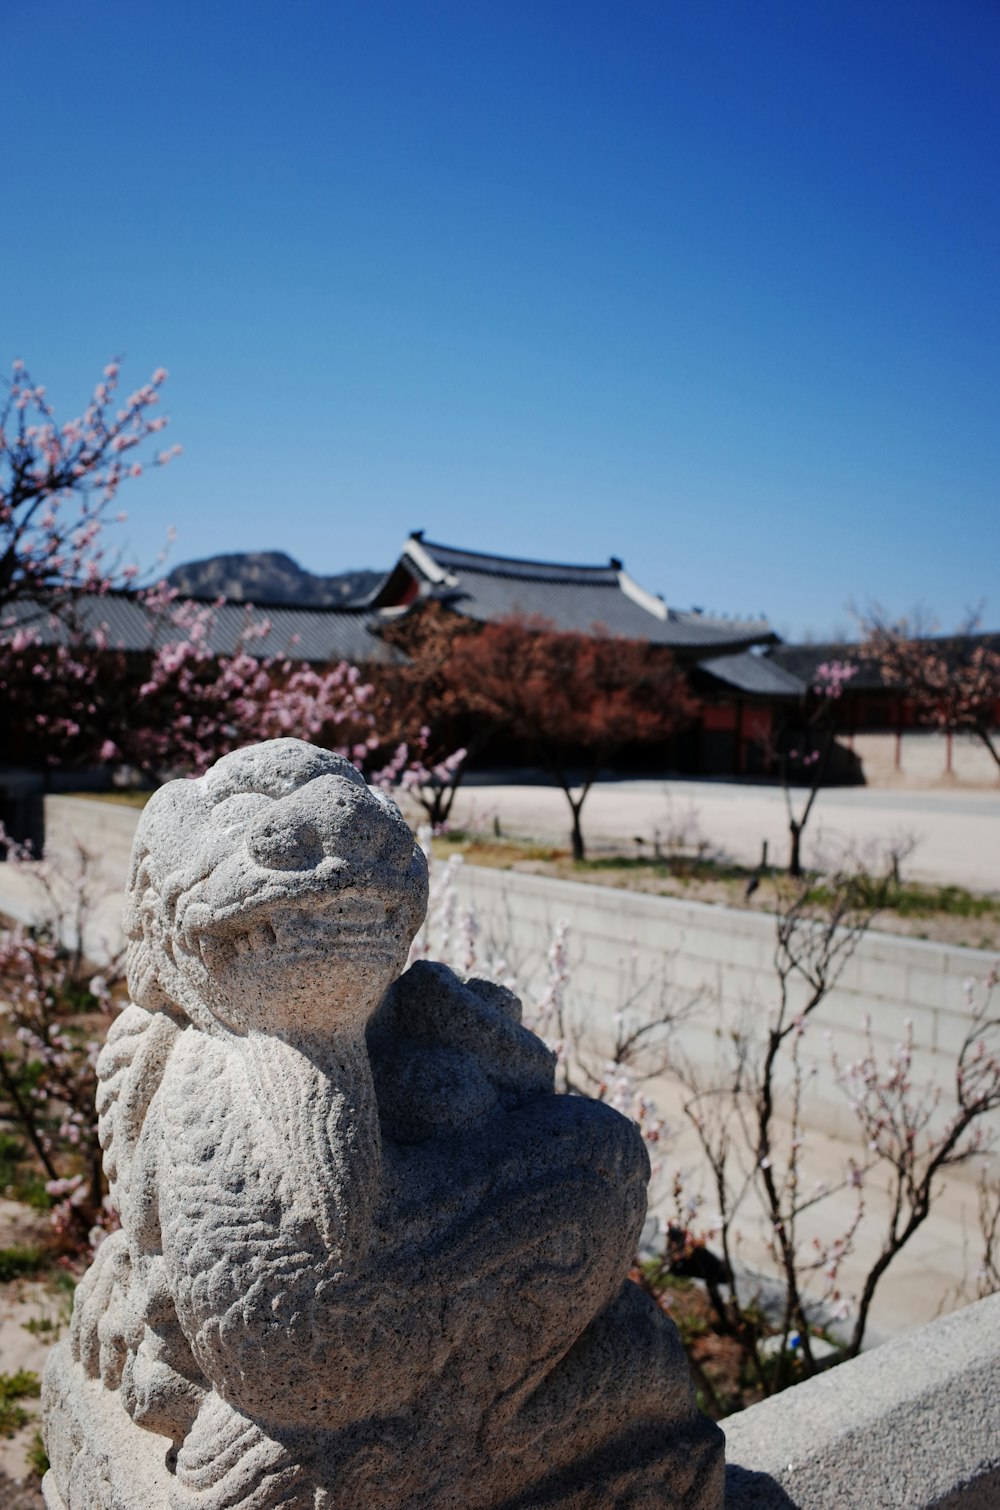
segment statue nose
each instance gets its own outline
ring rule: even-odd
[[[324,845],[315,824],[309,819],[276,813],[273,817],[258,823],[248,836],[247,845],[253,859],[263,867],[274,870],[295,871],[312,870],[324,856]]]
[[[382,806],[364,788],[333,775],[313,779],[302,789],[277,800],[258,816],[247,833],[246,844],[252,859],[265,868],[282,871],[303,871],[315,869],[326,856],[339,861],[339,867],[362,873],[379,861],[406,868],[412,849],[412,840],[404,824],[392,824]]]
[[[251,855],[260,865],[272,870],[301,871],[313,869],[327,856],[342,856],[347,843],[355,860],[367,854],[375,838],[364,816],[369,804],[366,790],[362,788],[360,802],[358,787],[339,776],[331,775],[313,779],[304,787],[278,800],[259,816],[247,835],[247,845]]]

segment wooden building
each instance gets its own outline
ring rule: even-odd
[[[555,630],[589,632],[596,630],[669,648],[685,665],[707,655],[719,656],[778,641],[766,618],[739,619],[668,607],[663,599],[639,585],[614,556],[604,566],[546,562],[481,553],[426,541],[422,531],[414,531],[404,544],[398,561],[368,602],[376,611],[399,611],[435,599],[462,616],[485,623],[511,616],[544,620]]]

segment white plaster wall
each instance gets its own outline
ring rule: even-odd
[[[860,759],[866,783],[873,786],[896,785],[919,787],[954,783],[981,786],[996,786],[999,770],[980,739],[970,734],[953,736],[952,745],[952,775],[947,772],[947,735],[933,730],[911,730],[904,733],[900,742],[900,767],[896,767],[896,734],[884,732],[859,733],[847,742]]]
[[[770,915],[515,872],[465,866],[459,871],[458,890],[463,905],[473,904],[483,927],[478,944],[480,959],[505,958],[527,995],[541,990],[553,927],[563,917],[570,923],[571,999],[575,1010],[599,1033],[639,983],[645,983],[644,1005],[663,999],[679,1007],[700,991],[704,997],[680,1030],[683,1053],[707,1070],[714,1062],[725,1029],[745,1013],[764,1019],[777,1000],[773,961],[776,924]],[[912,1073],[916,1086],[934,1079],[946,1090],[954,1084],[954,1062],[971,1024],[964,982],[985,977],[996,958],[985,952],[872,933],[862,939],[834,989],[817,1010],[804,1043],[804,1063],[816,1069],[807,1105],[809,1123],[841,1137],[857,1129],[831,1064],[828,1033],[843,1063],[859,1058],[866,1049],[862,1021],[870,1014],[878,1056],[886,1059],[903,1036],[905,1019],[913,1020],[915,1045]]]

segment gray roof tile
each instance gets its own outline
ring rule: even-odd
[[[424,582],[426,595],[439,598],[464,615],[485,623],[512,615],[545,618],[559,630],[588,632],[599,626],[609,633],[691,652],[735,650],[776,638],[766,619],[739,620],[665,608],[660,613],[646,606],[623,588],[621,563],[613,561],[602,567],[533,561],[482,554],[419,539],[413,555],[404,548],[405,566]],[[445,577],[432,583],[419,557],[426,554]]]
[[[399,659],[398,653],[371,631],[381,622],[378,612],[334,607],[281,606],[252,611],[251,623],[269,622],[268,636],[251,641],[252,653],[263,657],[286,655],[320,665],[343,659],[358,663]],[[76,610],[81,627],[92,632],[105,625],[110,646],[134,652],[148,651],[177,637],[177,632],[163,618],[155,621],[134,594],[117,592],[81,599]],[[248,623],[247,605],[227,603],[214,610],[214,624],[206,644],[215,655],[233,654]],[[47,617],[34,618],[44,642],[53,643],[65,637],[65,629],[51,627]],[[26,621],[30,610],[24,606],[19,616]]]
[[[738,654],[710,658],[699,662],[698,669],[724,684],[746,694],[784,698],[801,697],[806,689],[806,683],[774,662],[769,655],[757,655],[746,652]]]

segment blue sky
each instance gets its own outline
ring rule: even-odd
[[[708,0],[589,4],[582,0],[395,0],[176,0],[157,5],[40,0],[0,14],[0,73],[7,129],[0,358],[23,357],[66,416],[79,410],[109,355],[123,353],[130,387],[162,362],[178,462],[123,492],[130,551],[148,562],[175,524],[174,562],[229,549],[283,548],[316,572],[390,564],[410,527],[452,544],[587,563],[619,554],[636,578],[677,605],[767,614],[789,636],[848,628],[847,601],[934,609],[946,627],[984,598],[986,623],[1000,626],[1000,10],[992,1]]]

